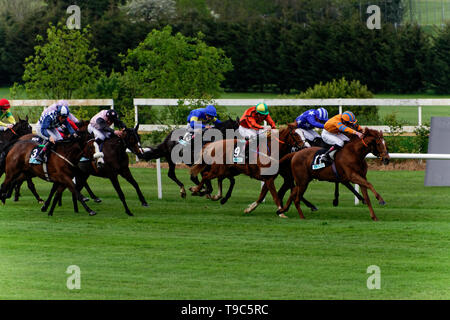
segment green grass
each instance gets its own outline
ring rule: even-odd
[[[412,0],[412,12],[410,12],[408,4],[404,13],[404,21],[411,21],[417,22],[421,25],[440,25],[446,22],[450,21],[450,0]]]
[[[367,206],[354,206],[351,194],[342,188],[339,208],[332,207],[333,184],[313,182],[305,196],[319,207],[316,213],[305,210],[306,220],[300,221],[294,207],[288,213],[289,219],[276,218],[272,199],[268,200],[250,215],[243,215],[242,210],[257,197],[260,182],[239,176],[233,196],[226,205],[191,196],[184,200],[179,197],[178,189],[163,172],[164,198],[156,200],[155,169],[132,169],[150,204],[149,208],[141,207],[131,186],[121,179],[121,184],[135,217],[127,217],[110,183],[97,178],[91,178],[90,184],[104,201],[100,204],[89,203],[99,214],[90,218],[85,212],[73,213],[67,192],[62,207],[57,209],[53,218],[41,213],[29,191],[24,188],[21,202],[8,201],[0,210],[0,299],[449,299],[450,237],[450,188],[427,188],[423,186],[424,172],[369,172],[369,179],[387,202],[387,207],[373,206],[381,222],[371,222]],[[381,267],[381,290],[368,290],[365,284],[369,275],[365,272],[370,264]],[[77,264],[81,269],[81,290],[68,290],[66,268]],[[38,191],[43,195],[48,194],[49,184],[36,179]],[[178,174],[188,185],[187,171],[179,169]]]

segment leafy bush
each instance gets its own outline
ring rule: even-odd
[[[373,98],[373,94],[367,89],[367,87],[359,82],[354,80],[350,82],[342,78],[342,79],[316,85],[312,88],[310,88],[296,96],[295,98],[302,99],[314,99],[337,98]],[[296,117],[305,111],[315,107],[309,106],[293,106],[287,107],[277,106],[270,108],[271,116],[277,124],[281,124],[294,121]],[[363,106],[357,107],[347,106],[344,110],[351,110],[358,119],[359,123],[373,123],[378,121],[378,108],[375,106]],[[334,115],[338,114],[339,110],[339,106],[326,106],[330,118]]]

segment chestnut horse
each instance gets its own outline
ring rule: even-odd
[[[281,203],[277,195],[273,179],[273,175],[262,175],[261,168],[269,165],[262,165],[262,162],[267,163],[267,158],[261,161],[261,157],[271,157],[276,155],[263,155],[258,152],[256,160],[256,164],[246,164],[230,163],[228,158],[234,154],[234,147],[237,143],[237,139],[231,140],[223,140],[207,144],[202,151],[208,153],[212,156],[216,154],[222,154],[223,158],[221,164],[213,163],[209,165],[205,164],[196,164],[191,169],[191,175],[196,175],[201,172],[205,172],[199,185],[191,188],[192,193],[199,192],[205,182],[217,178],[221,182],[224,178],[228,178],[236,176],[242,173],[258,180],[264,181],[272,196],[279,210],[281,207]],[[285,146],[296,146],[300,147],[304,144],[299,135],[295,134],[296,124],[289,124],[286,128],[280,130],[280,134],[277,142],[279,145],[279,152],[280,158],[292,150]],[[232,185],[230,185],[230,189],[223,200],[227,200],[231,195]],[[268,135],[268,145],[271,145],[272,136]],[[271,159],[270,162],[274,161],[278,161],[278,159]]]
[[[57,194],[48,215],[53,215],[54,208],[64,189],[68,188],[81,203],[90,216],[97,214],[87,206],[81,195],[77,190],[75,185],[72,180],[76,175],[79,169],[76,165],[81,157],[83,149],[86,143],[87,135],[83,134],[76,138],[72,138],[65,140],[57,141],[48,157],[46,165],[47,171],[42,164],[38,165],[29,163],[30,156],[32,151],[39,143],[31,140],[20,140],[16,142],[9,152],[6,158],[6,176],[0,190],[0,198],[4,204],[8,192],[15,182],[19,180],[31,178],[37,176],[44,180],[55,183],[57,187]]]
[[[291,171],[297,186],[291,189],[291,194],[285,206],[278,212],[286,212],[293,200],[301,219],[305,218],[300,206],[300,200],[307,188],[310,181],[314,179],[332,182],[351,182],[360,185],[365,202],[368,206],[372,220],[377,221],[378,219],[375,214],[368,195],[367,189],[370,189],[374,194],[380,205],[386,204],[382,197],[376,191],[371,183],[367,181],[366,176],[368,170],[368,166],[365,158],[368,153],[373,153],[375,156],[380,157],[385,165],[389,163],[390,157],[386,147],[382,132],[366,128],[363,131],[364,136],[362,139],[354,137],[336,154],[334,163],[336,172],[334,172],[333,167],[329,166],[319,170],[312,170],[311,166],[316,152],[321,148],[313,147],[301,150],[293,154],[285,156],[280,162],[291,160]]]

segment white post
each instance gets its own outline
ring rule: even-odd
[[[160,158],[158,158],[157,161],[157,177],[158,195],[158,199],[162,199],[162,188],[161,177],[161,173]]]
[[[422,126],[422,108],[419,104],[418,109],[418,126]]]
[[[358,184],[354,184],[356,185],[354,186],[356,191],[359,193],[360,189],[359,185]],[[355,205],[358,205],[359,204],[359,200],[355,195]]]
[[[339,105],[339,114],[342,114],[343,110],[342,112],[342,105]]]

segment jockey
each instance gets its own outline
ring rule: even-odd
[[[322,132],[322,138],[324,142],[332,146],[324,155],[328,160],[333,161],[334,159],[335,153],[343,147],[345,142],[350,140],[345,134],[357,135],[361,140],[363,137],[362,131],[362,127],[358,125],[354,114],[350,111],[345,111],[344,113],[336,115],[327,121],[324,126],[324,130]]]
[[[70,134],[76,134],[74,130],[70,125],[67,120],[69,115],[69,111],[67,107],[63,106],[58,106],[56,110],[47,112],[46,114],[45,109],[42,114],[36,126],[37,135],[47,141],[44,147],[39,152],[34,159],[43,162],[42,156],[43,152],[48,152],[50,144],[63,139],[63,137],[59,130],[60,127],[64,125],[66,127]]]
[[[4,131],[8,128],[12,128],[12,126],[16,123],[15,119],[10,110],[10,104],[8,100],[6,99],[1,99],[0,102],[0,131]],[[6,119],[9,123],[5,123],[2,121],[5,117]]]
[[[192,110],[189,114],[187,118],[188,125],[188,131],[191,132],[211,127],[209,125],[207,126],[203,123],[210,123],[217,124],[222,122],[217,118],[217,113],[216,109],[213,105],[209,105],[204,108],[200,108]]]
[[[258,136],[264,129],[262,125],[259,124],[265,121],[269,124],[272,129],[276,129],[276,126],[269,114],[268,106],[264,103],[259,103],[259,104],[246,110],[240,120],[239,134],[244,138],[253,138]]]
[[[57,110],[58,106],[59,107],[65,106],[69,111],[69,115],[67,119],[68,122],[72,127],[75,131],[78,131],[79,129],[76,124],[76,123],[80,122],[79,121],[70,111],[68,102],[65,100],[60,100],[55,103],[49,106],[45,109],[44,109],[43,113],[49,113],[49,112]],[[64,130],[60,131],[62,133],[64,133]],[[60,128],[63,129],[65,128]]]
[[[110,126],[113,124],[120,129],[126,128],[125,124],[119,119],[116,111],[112,109],[103,110],[96,114],[90,121],[88,128],[88,132],[94,134],[95,140],[94,144],[95,150],[94,158],[97,159],[97,163],[104,163],[103,158],[104,155],[101,151],[101,147],[105,139],[110,137],[114,134],[120,137],[122,136],[122,131],[118,130],[113,130]]]
[[[317,128],[324,129],[324,123],[328,121],[328,113],[326,109],[321,107],[317,109],[311,109],[306,111],[296,118],[297,127],[300,129],[295,130],[300,136],[304,142],[306,147],[312,146],[306,141],[308,140],[313,142],[318,141],[315,139],[321,139],[319,134],[312,129]]]

